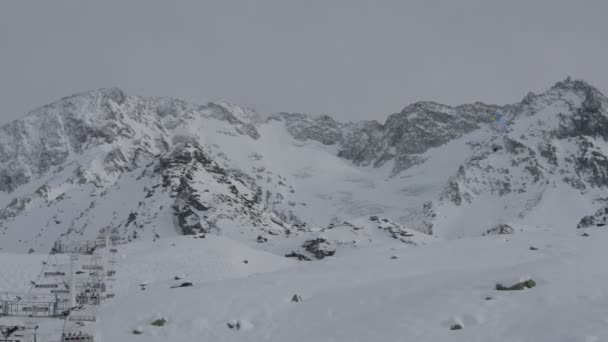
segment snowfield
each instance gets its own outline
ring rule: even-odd
[[[229,239],[213,236],[204,238],[180,237],[120,246],[116,288],[118,296],[102,304],[96,326],[96,341],[350,341],[608,341],[608,272],[605,266],[608,231],[589,228],[587,237],[581,236],[583,231],[567,233],[539,232],[435,242],[422,246],[397,245],[362,248],[356,253],[310,262],[299,262],[252,249]],[[27,288],[27,275],[35,276],[43,256],[1,254],[0,262],[4,271],[0,277],[1,288],[13,288],[19,280],[23,288]],[[510,285],[531,278],[537,283],[535,287],[518,291],[495,291],[496,283]],[[158,318],[166,318],[166,325],[160,327],[149,325]],[[191,281],[192,287],[170,288]],[[291,302],[295,293],[302,298],[302,302]],[[455,324],[462,325],[462,330],[450,330]],[[133,329],[141,330],[142,334],[134,336]],[[229,329],[228,323],[239,328]]]
[[[425,245],[386,244],[359,248],[356,253],[346,253],[318,261],[300,262],[251,248],[240,242],[219,236],[167,238],[118,246],[116,297],[105,301],[98,311],[98,321],[93,327],[96,341],[337,341],[522,341],[608,341],[608,272],[605,265],[608,230],[596,228],[565,233],[547,231],[430,242]],[[0,290],[27,291],[30,280],[38,274],[45,255],[0,254]],[[60,321],[41,320],[40,341],[55,341],[60,331]],[[537,286],[519,291],[495,291],[496,284],[509,286],[528,279],[533,279]],[[17,322],[14,318],[0,318],[0,325]],[[152,326],[150,322],[165,318],[165,326]],[[190,281],[192,286],[171,288]],[[292,302],[294,295],[301,297],[302,302]],[[452,330],[458,324],[462,329]]]

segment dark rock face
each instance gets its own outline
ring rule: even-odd
[[[583,137],[579,137],[580,143],[580,152],[578,156],[575,160],[575,169],[578,175],[579,175],[589,184],[593,187],[608,187],[608,157],[602,153],[598,151],[596,146],[590,139]]]
[[[342,141],[338,156],[345,159],[350,160],[357,165],[364,166],[368,166],[374,164],[377,159],[383,152],[385,148],[384,141],[384,130],[383,125],[376,121],[363,121],[363,122],[351,124],[344,129]]]
[[[162,176],[164,187],[170,190],[170,196],[175,199],[172,207],[177,223],[183,234],[192,235],[211,232],[218,230],[216,220],[229,218],[228,213],[248,221],[248,224],[263,231],[262,227],[267,227],[271,223],[286,229],[288,225],[279,219],[264,211],[260,194],[262,191],[252,178],[242,172],[226,169],[210,158],[200,145],[187,144],[179,146],[166,157],[161,158],[154,172]],[[215,193],[210,193],[205,183],[201,183],[202,179],[206,179],[222,186],[226,191]],[[249,194],[241,192],[237,186],[244,186]]]
[[[297,140],[303,141],[310,140],[318,141],[325,145],[332,145],[341,142],[342,138],[342,129],[345,125],[341,123],[337,122],[327,115],[313,116],[302,114],[281,113],[272,116],[267,120],[272,121],[283,121],[288,132]]]
[[[562,116],[562,120],[559,132],[560,137],[573,137],[586,136],[608,140],[608,116],[604,107],[605,99],[599,91],[586,83],[582,81],[577,81],[567,80],[559,83],[555,87],[572,90],[583,95],[584,99],[580,108],[577,109],[574,115],[567,117]]]
[[[384,139],[386,147],[374,165],[379,166],[389,160],[395,159],[394,174],[404,170],[423,161],[417,155],[426,152],[428,149],[438,147],[475,130],[480,128],[480,124],[491,122],[493,113],[499,108],[495,106],[489,106],[479,103],[455,107],[446,106],[431,102],[420,102],[406,107],[401,113],[391,115],[384,124],[385,135]],[[390,150],[395,150],[394,155]]]
[[[395,162],[393,175],[424,161],[419,155],[431,148],[438,147],[475,130],[480,128],[480,125],[492,122],[492,114],[500,108],[479,103],[454,107],[446,106],[431,102],[420,102],[406,107],[402,112],[389,116],[384,125],[374,121],[365,121],[357,123],[339,123],[326,116],[311,117],[300,114],[289,114],[283,113],[270,118],[274,120],[283,120],[288,130],[295,139],[318,141],[326,145],[339,145],[338,156],[349,160],[358,165],[380,167],[390,160]]]
[[[159,165],[156,171],[162,174],[165,186],[169,186],[173,184],[171,187],[175,201],[172,207],[179,226],[185,235],[193,235],[201,233],[208,233],[213,226],[205,223],[201,213],[209,209],[205,204],[201,203],[200,196],[196,190],[192,187],[190,180],[193,180],[193,173],[195,168],[199,167],[209,172],[217,174],[221,176],[226,174],[225,170],[221,169],[217,164],[205,156],[204,152],[198,147],[186,145],[181,148],[177,149],[173,154],[160,160]]]

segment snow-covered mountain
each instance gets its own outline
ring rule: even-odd
[[[385,123],[370,121],[351,123],[339,122],[328,116],[281,113],[267,116],[227,103],[190,104],[176,99],[133,97],[118,89],[101,89],[64,98],[0,128],[0,249],[11,251],[47,251],[55,240],[93,239],[102,228],[116,231],[124,241],[151,239],[184,234],[219,234],[271,252],[302,258],[318,258],[358,246],[391,243],[423,244],[438,238],[450,238],[535,229],[575,229],[580,223],[600,225],[606,218],[598,212],[605,208],[608,183],[608,99],[586,82],[566,79],[540,95],[529,94],[519,103],[502,107],[478,103],[453,107],[427,102],[416,103],[389,117]],[[496,112],[503,113],[508,123],[506,131],[494,124]]]
[[[472,141],[472,152],[449,180],[441,196],[425,205],[423,224],[427,231],[447,237],[457,237],[474,234],[480,234],[502,224],[547,229],[574,229],[582,218],[604,204],[608,182],[608,103],[606,98],[596,89],[581,81],[566,80],[558,83],[547,92],[541,95],[529,94],[521,103],[500,109],[510,118],[508,131],[503,134],[486,136],[478,141]]]

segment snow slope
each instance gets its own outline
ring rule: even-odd
[[[184,238],[154,243],[146,242],[123,247],[124,258],[119,268],[119,280],[124,286],[117,298],[105,304],[102,309],[96,337],[101,341],[183,341],[202,340],[225,341],[470,341],[605,341],[608,337],[608,272],[597,264],[605,259],[608,232],[598,229],[587,230],[591,237],[583,237],[573,232],[561,233],[549,232],[525,233],[510,237],[494,236],[440,242],[414,248],[400,247],[377,247],[361,249],[355,254],[335,257],[311,263],[288,262],[216,237],[201,240]],[[496,282],[513,283],[526,278],[535,279],[537,286],[528,290],[499,292],[494,290]],[[149,322],[160,317],[166,318],[167,326],[153,327]],[[169,286],[185,281],[193,281],[194,287],[173,288]],[[145,292],[129,285],[143,280],[148,283]],[[290,302],[294,294],[301,295],[303,302]],[[230,329],[226,324],[237,322],[241,329]],[[463,330],[449,330],[453,324],[461,324]],[[144,334],[133,336],[132,329],[140,329]],[[172,280],[177,273],[183,280]]]

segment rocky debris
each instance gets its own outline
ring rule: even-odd
[[[532,246],[528,248],[530,249],[528,250],[535,251],[540,250],[536,247]]]
[[[410,238],[415,236],[406,227],[400,224],[394,222],[386,218],[381,218],[378,216],[370,216],[369,220],[377,223],[377,228],[383,230],[391,237],[404,243],[412,245],[417,245]],[[360,230],[364,228],[354,226],[351,224],[349,224],[353,230]],[[348,225],[348,222],[343,223]]]
[[[514,229],[510,226],[506,224],[500,224],[496,226],[490,229],[489,229],[482,234],[483,236],[492,235],[505,235],[512,234],[514,233]]]
[[[530,289],[536,286],[536,282],[532,279],[527,279],[529,280],[522,281],[514,284],[510,286],[506,286],[501,284],[500,283],[496,284],[496,290],[499,291],[517,291],[526,289]]]
[[[257,243],[263,243],[268,242],[268,238],[262,236],[258,236],[256,240]]]
[[[325,238],[317,238],[310,240],[306,241],[302,246],[306,251],[310,253],[316,258],[320,260],[326,257],[335,255],[335,249],[331,249],[331,245]]]
[[[299,253],[297,253],[294,251],[292,251],[292,252],[285,255],[285,257],[290,258],[296,258],[300,261],[311,261],[311,259],[304,255]]]
[[[463,326],[459,324],[453,324],[450,326],[450,330],[459,330],[463,329]]]
[[[584,233],[580,236],[585,237],[589,237],[590,235],[589,234],[585,232],[586,233]]]
[[[241,322],[237,320],[238,321],[232,321],[227,323],[227,327],[230,329],[235,330],[240,330],[241,328]]]
[[[291,302],[295,302],[298,303],[303,301],[301,296],[297,294],[294,294],[291,300]]]
[[[143,334],[143,330],[137,329],[133,329],[132,332],[132,334],[136,335],[140,335]]]

